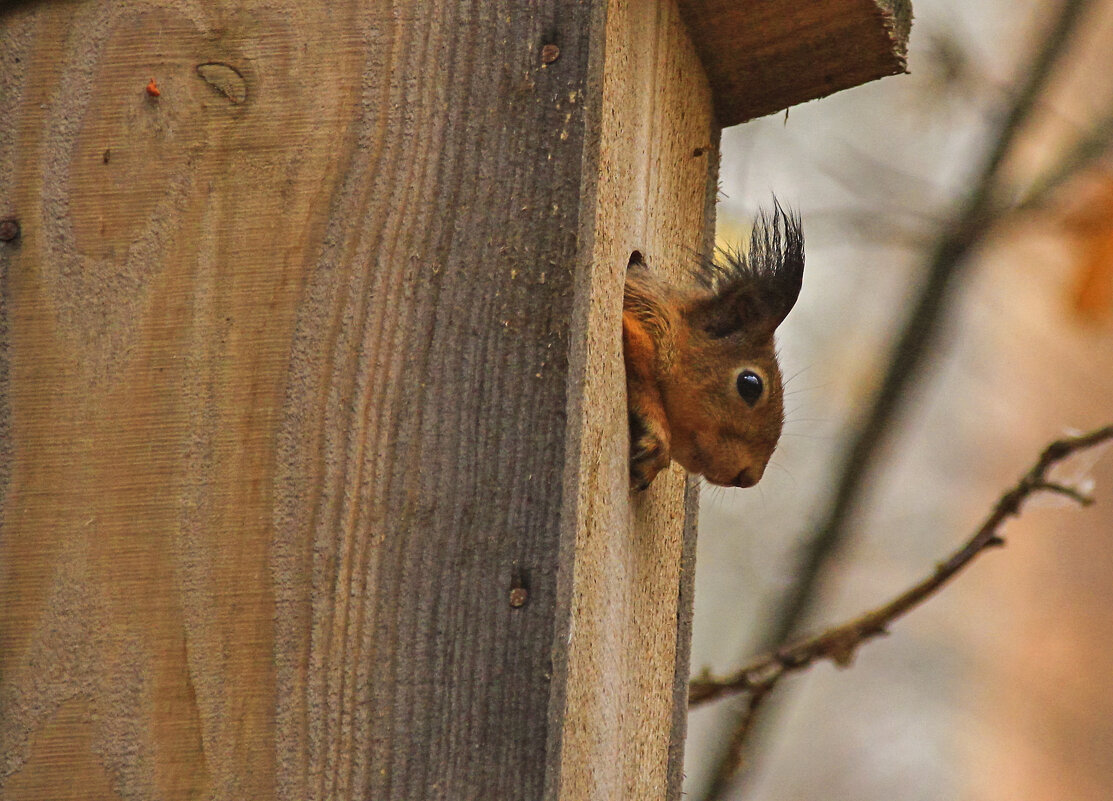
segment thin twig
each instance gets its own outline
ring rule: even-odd
[[[759,658],[733,675],[723,679],[700,678],[690,683],[689,704],[693,706],[732,694],[749,693],[751,697],[745,718],[749,719],[760,702],[785,675],[805,669],[819,660],[830,660],[841,666],[849,666],[858,648],[864,643],[886,633],[891,624],[937,592],[985,550],[1005,543],[998,532],[1006,519],[1018,515],[1025,500],[1038,492],[1055,492],[1071,498],[1083,505],[1090,505],[1094,500],[1076,489],[1048,480],[1047,473],[1056,464],[1074,453],[1113,439],[1113,424],[1084,435],[1064,438],[1048,445],[1032,468],[1009,490],[1000,497],[990,514],[969,540],[936,567],[933,573],[886,604],[843,624]],[[747,729],[753,722],[746,720]]]
[[[774,688],[776,682],[765,685],[757,685],[750,690],[745,709],[739,723],[733,731],[728,746],[725,758],[726,764],[741,764],[746,744],[754,723],[757,719],[757,712]],[[727,774],[717,774],[708,790],[711,793],[721,793],[726,791],[728,783],[731,777]]]

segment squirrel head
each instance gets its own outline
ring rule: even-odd
[[[627,362],[630,376],[631,359],[637,360],[633,334],[640,324],[654,342],[656,383],[663,419],[658,436],[666,440],[668,453],[685,468],[717,485],[750,487],[760,479],[780,437],[784,419],[782,377],[775,350],[774,332],[795,304],[801,288],[804,263],[803,236],[799,217],[775,203],[772,216],[763,213],[755,223],[748,251],[723,250],[701,263],[694,274],[698,288],[690,291],[667,290],[655,282],[628,278],[626,309],[633,316],[628,323]],[[648,404],[632,396],[632,417]]]

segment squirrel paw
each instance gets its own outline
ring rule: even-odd
[[[670,452],[667,440],[667,434],[664,430],[654,431],[659,427],[636,415],[631,415],[630,424],[631,432],[631,450],[630,469],[631,483],[634,489],[640,492],[648,488],[650,484],[661,470],[667,468],[671,460]]]

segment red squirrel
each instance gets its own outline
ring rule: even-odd
[[[795,304],[801,288],[804,263],[804,244],[800,216],[784,210],[775,199],[772,217],[762,212],[754,226],[748,251],[718,250],[719,259],[704,258],[693,271],[694,286],[679,288],[654,275],[637,255],[628,270],[624,296],[623,337],[628,396],[631,449],[630,467],[632,487],[643,491],[672,459],[718,486],[751,487],[759,481],[779,439],[784,419],[782,378],[774,346],[774,332]]]

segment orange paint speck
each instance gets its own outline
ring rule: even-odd
[[[157,85],[156,81],[152,78],[146,87],[146,93],[151,97],[155,98],[159,97],[161,93]]]

